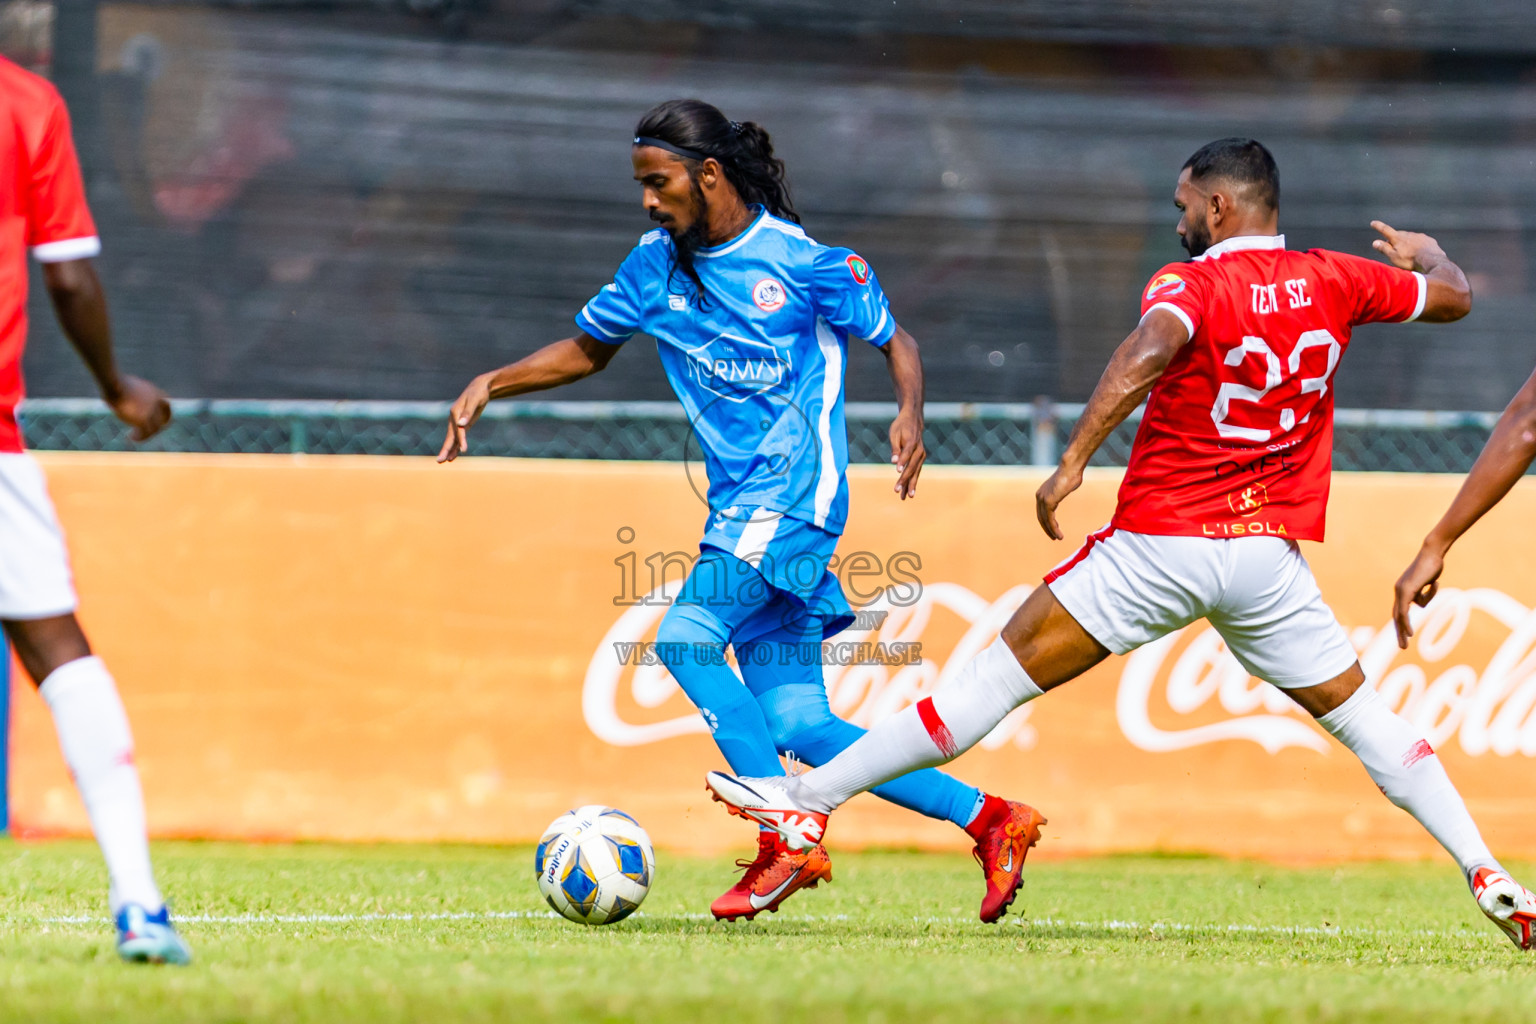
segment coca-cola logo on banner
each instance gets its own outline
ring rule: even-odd
[[[1415,609],[1416,635],[1409,652],[1398,650],[1392,624],[1346,626],[1370,683],[1438,749],[1455,744],[1468,755],[1536,755],[1536,612],[1499,590],[1445,588],[1427,610]],[[1121,662],[1114,709],[1125,740],[1143,751],[1164,752],[1224,741],[1250,742],[1273,754],[1292,746],[1327,753],[1327,738],[1284,693],[1250,676],[1233,658],[1215,631],[1202,621],[1134,651]],[[835,638],[840,649],[921,651],[921,658],[889,657],[847,663],[831,657],[823,667],[833,711],[866,728],[947,685],[974,655],[989,643],[1033,588],[1019,585],[991,602],[956,583],[927,583],[915,602],[903,605],[880,598],[861,609],[861,625]],[[616,746],[634,746],[709,730],[698,714],[692,711],[647,721],[644,712],[662,708],[678,696],[678,686],[658,659],[633,656],[651,638],[680,584],[671,583],[621,613],[592,656],[583,684],[583,714],[594,735]],[[981,742],[984,749],[1033,747],[1037,735],[1028,720],[1037,703],[1016,710]],[[928,635],[931,621],[958,616],[962,636],[943,650]]]

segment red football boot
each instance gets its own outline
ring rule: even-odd
[[[830,858],[825,848],[818,844],[805,851],[793,851],[775,831],[759,830],[759,853],[753,862],[737,861],[738,866],[746,869],[741,879],[711,904],[711,912],[715,918],[731,921],[741,918],[751,920],[761,911],[775,912],[786,899],[800,889],[816,887],[820,881],[831,881]]]
[[[1529,950],[1536,948],[1536,895],[1516,882],[1504,871],[1491,867],[1478,867],[1468,880],[1474,896],[1486,916],[1504,932],[1520,949]]]
[[[985,794],[982,809],[966,830],[977,842],[973,854],[983,870],[986,888],[979,915],[983,923],[992,923],[1002,918],[1013,901],[1022,880],[1022,871],[1027,851],[1040,840],[1040,829],[1047,821],[1038,811],[1024,804]]]

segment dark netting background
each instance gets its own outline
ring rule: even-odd
[[[1536,362],[1531,272],[1536,245],[1536,10],[1528,0],[1184,0],[837,2],[822,0],[506,2],[156,3],[0,1],[0,47],[53,76],[74,108],[124,363],[186,398],[450,399],[469,376],[572,331],[571,318],[648,227],[629,176],[627,137],[639,113],[661,98],[695,94],[771,129],[813,236],[861,249],[882,277],[899,318],[923,343],[934,401],[1081,401],[1136,316],[1139,288],[1161,263],[1181,257],[1169,195],[1180,164],[1199,144],[1224,134],[1254,134],[1275,150],[1284,178],[1283,226],[1291,244],[1368,252],[1372,217],[1434,232],[1473,277],[1478,307],[1461,325],[1362,329],[1338,376],[1339,404],[1360,407],[1499,409]],[[35,395],[90,395],[88,381],[34,291],[29,380]],[[558,394],[558,398],[647,400],[669,397],[651,346],[636,342],[603,374]],[[850,398],[888,399],[882,360],[862,350],[851,355]]]

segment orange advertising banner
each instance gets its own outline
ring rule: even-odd
[[[606,802],[635,814],[661,846],[704,852],[746,847],[751,830],[707,800],[702,774],[723,764],[701,721],[665,670],[643,652],[696,548],[706,513],[681,465],[470,459],[445,467],[413,458],[44,454],[42,459],[71,547],[85,628],[117,677],[134,726],[153,833],[163,836],[369,840],[532,841],[567,806]],[[949,770],[986,789],[1034,803],[1049,816],[1045,854],[1161,849],[1296,859],[1427,856],[1437,849],[1412,820],[1381,797],[1353,757],[1275,690],[1247,676],[1202,622],[1096,670],[1018,711]],[[1536,487],[1526,481],[1454,551],[1442,589],[1409,652],[1398,652],[1390,622],[1390,586],[1460,482],[1455,476],[1341,475],[1334,482],[1328,543],[1304,546],[1323,591],[1354,641],[1371,682],[1430,736],[1497,854],[1536,856]],[[889,469],[852,470],[853,513],[835,564],[861,619],[824,652],[832,708],[866,726],[942,687],[1075,544],[1049,542],[1034,523],[1033,496],[1041,471],[929,467],[916,501],[897,502]],[[19,833],[84,833],[88,824],[59,755],[45,707],[23,679],[14,696],[13,821]],[[960,849],[968,843],[957,829],[863,795],[834,818],[830,843]],[[1062,509],[1068,536],[1081,537],[1110,518],[1119,473],[1100,471]]]

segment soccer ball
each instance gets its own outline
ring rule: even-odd
[[[587,805],[564,813],[548,826],[535,852],[535,865],[539,890],[554,911],[575,922],[592,925],[612,924],[632,914],[644,899],[654,878],[655,858],[651,841],[642,827],[627,813],[600,805]]]

